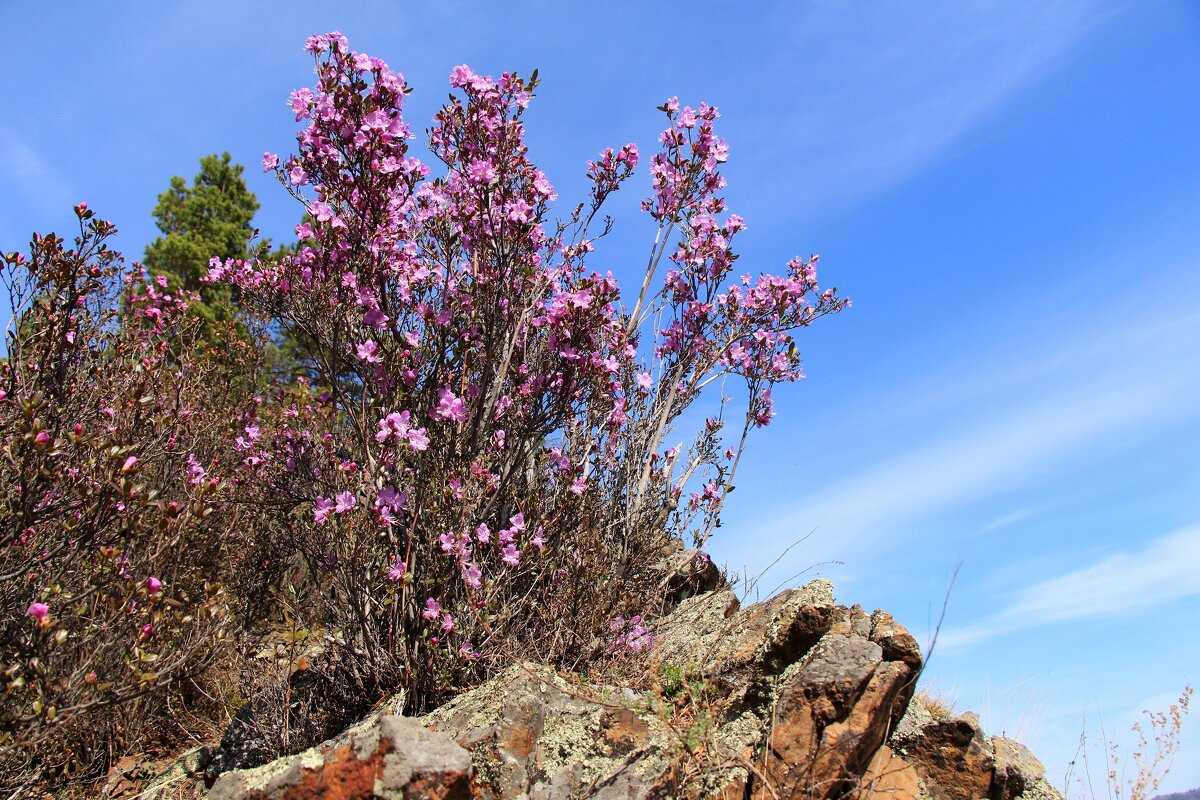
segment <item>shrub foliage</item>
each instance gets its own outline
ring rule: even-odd
[[[3,274],[14,303],[0,396],[0,452],[5,504],[0,513],[0,664],[5,682],[0,749],[30,774],[50,775],[91,746],[97,768],[117,739],[94,721],[131,702],[150,708],[199,676],[227,640],[278,614],[320,636],[322,664],[351,708],[401,688],[413,713],[522,656],[573,667],[651,643],[640,620],[662,610],[664,547],[682,538],[702,549],[717,525],[749,433],[773,417],[772,386],[802,377],[794,332],[847,305],[834,291],[818,289],[815,258],[791,260],[781,275],[734,274],[734,241],[745,226],[722,199],[727,145],[715,134],[716,108],[663,104],[666,126],[649,166],[651,192],[641,205],[657,227],[637,293],[623,296],[613,276],[589,267],[613,221],[602,213],[605,201],[634,175],[641,154],[631,143],[588,161],[589,195],[563,219],[552,214],[556,191],[524,146],[524,114],[539,81],[506,73],[497,79],[457,66],[449,77],[453,93],[428,132],[429,164],[410,153],[411,132],[401,110],[410,88],[383,61],[355,51],[336,33],[309,38],[318,82],[290,96],[299,129],[296,154],[262,160],[303,207],[295,244],[269,257],[212,257],[204,283],[239,297],[239,315],[215,341],[193,295],[124,265],[104,243],[114,230],[80,205],[80,234],[70,249],[54,236],[35,237],[27,254],[9,254]],[[745,397],[702,423],[690,447],[667,446],[685,412],[704,392],[742,383]],[[306,369],[261,391],[265,342],[249,329],[292,342]],[[286,573],[287,593],[271,593]]]

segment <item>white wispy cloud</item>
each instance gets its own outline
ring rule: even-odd
[[[986,525],[981,529],[980,533],[987,533],[1021,521],[1027,519],[1032,515],[1033,511],[1029,509],[1023,509],[1000,516]]]
[[[982,420],[970,430],[889,458],[883,464],[831,486],[825,486],[798,500],[793,509],[752,538],[758,541],[779,542],[782,532],[807,530],[819,525],[834,553],[847,553],[847,545],[878,546],[903,521],[921,514],[949,508],[996,491],[1052,465],[1055,456],[1077,452],[1082,445],[1143,420],[1160,418],[1181,395],[1181,387],[1171,380],[1104,391],[1097,386],[1063,394],[1044,405],[1020,408],[1002,416]],[[805,555],[813,559],[815,550],[809,548]]]
[[[943,648],[963,647],[991,637],[1032,627],[1066,621],[1101,617],[1154,607],[1200,594],[1200,524],[1160,538],[1139,551],[1117,553],[1080,569],[1030,586],[1020,591],[1005,609],[973,625],[942,632],[937,645]]]
[[[940,434],[918,440],[885,440],[876,444],[876,465],[838,480],[816,485],[783,508],[766,509],[746,540],[757,543],[758,551],[742,550],[740,558],[764,564],[797,532],[820,530],[793,559],[786,559],[775,569],[794,571],[802,558],[806,564],[840,558],[855,568],[902,544],[895,535],[913,520],[945,512],[1048,475],[1118,437],[1127,439],[1197,412],[1193,399],[1200,394],[1200,316],[1189,310],[1169,316],[1158,309],[1154,321],[1131,317],[1119,326],[1080,326],[1072,340],[1041,356],[1045,363],[1062,365],[1055,371],[1029,370],[1007,384],[994,379],[1012,364],[1035,360],[1018,348],[977,364],[978,378],[969,378],[941,402],[914,416],[911,428]],[[1017,522],[1022,512],[993,521],[988,529]],[[920,395],[909,387],[899,387],[897,397]],[[981,407],[977,389],[987,390],[990,403]],[[885,415],[892,403],[887,399],[879,405]]]
[[[1086,0],[1058,0],[1036,4],[1000,4],[992,2],[965,2],[920,6],[876,5],[866,14],[854,14],[841,4],[808,5],[798,17],[793,10],[778,11],[774,26],[803,43],[796,73],[786,78],[780,95],[789,98],[779,124],[761,135],[776,138],[781,130],[787,132],[787,163],[803,167],[802,192],[792,192],[796,205],[787,207],[789,218],[815,210],[842,207],[896,185],[973,140],[985,138],[1012,99],[1053,72],[1057,63],[1120,7]],[[760,180],[795,185],[793,171],[776,166]],[[785,196],[772,190],[767,196]]]
[[[74,198],[68,185],[35,150],[13,131],[0,127],[0,184],[9,200],[17,199],[26,204],[32,203],[40,207],[66,206],[79,201]]]

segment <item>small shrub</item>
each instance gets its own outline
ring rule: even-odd
[[[223,487],[218,474],[230,455],[209,432],[226,428],[230,407],[221,401],[222,383],[237,379],[236,373],[215,374],[205,368],[206,353],[192,347],[195,321],[187,313],[187,296],[168,293],[137,269],[129,270],[106,242],[116,230],[83,205],[76,208],[80,228],[72,248],[52,234],[34,237],[28,254],[9,253],[0,272],[11,301],[13,323],[6,339],[7,358],[0,367],[0,590],[0,666],[4,702],[0,706],[0,781],[7,788],[37,777],[83,778],[103,770],[123,743],[137,738],[142,722],[151,727],[166,694],[183,689],[220,651],[227,628],[228,593],[224,582],[230,547],[238,535],[239,511],[213,502]]]

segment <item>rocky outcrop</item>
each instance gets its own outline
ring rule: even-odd
[[[429,730],[416,720],[392,715],[383,715],[355,727],[335,739],[295,756],[281,759],[253,769],[232,771],[221,775],[209,794],[210,800],[364,800],[368,798],[392,798],[410,800],[466,800],[472,796],[470,787],[471,767],[470,755],[447,737]]]
[[[738,612],[732,595],[717,593],[684,604],[664,624],[656,657],[661,662],[697,674],[716,689],[722,700],[714,709],[719,722],[712,741],[719,761],[733,765],[725,775],[708,776],[707,788],[754,798],[787,797],[825,798],[840,795],[857,787],[907,704],[921,666],[919,649],[914,639],[888,615],[834,605],[831,583],[819,580]]]
[[[620,686],[589,683],[534,663],[519,663],[421,719],[400,718],[380,711],[318,748],[261,767],[222,774],[209,797],[223,799],[416,797],[545,800],[573,798],[775,800],[779,798],[925,800],[1056,800],[1059,796],[1044,782],[1044,769],[1023,746],[1011,740],[985,736],[973,715],[936,719],[912,695],[923,661],[916,640],[888,614],[835,604],[831,584],[821,580],[744,608],[724,586],[690,594],[712,582],[703,565],[677,558],[667,573],[680,576],[677,608],[654,627],[655,647],[645,661],[643,677]]]
[[[937,719],[915,698],[890,741],[891,746],[914,768],[921,781],[922,790],[934,800],[975,800],[982,797],[991,800],[1013,800],[1020,798],[1044,800],[1061,796],[1044,780],[1045,768],[1024,745],[1012,739],[986,736],[975,714],[969,713]]]

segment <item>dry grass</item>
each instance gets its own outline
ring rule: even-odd
[[[928,685],[917,688],[916,698],[930,713],[935,720],[945,719],[954,716],[957,712],[957,698],[950,693],[940,689],[935,686]]]

